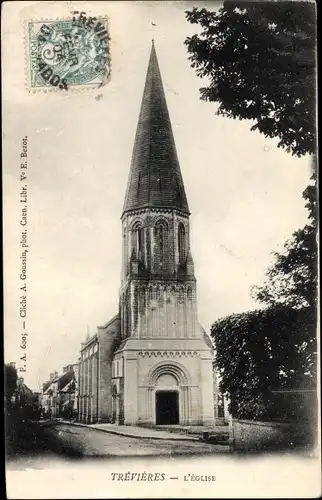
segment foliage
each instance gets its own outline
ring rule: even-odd
[[[204,77],[209,81],[209,85],[200,89],[201,100],[219,103],[217,114],[232,118],[247,119],[256,121],[250,130],[257,130],[269,138],[278,137],[278,146],[299,157],[308,153],[313,154],[316,149],[315,124],[316,37],[315,4],[307,1],[259,2],[239,1],[226,1],[218,13],[194,7],[191,11],[186,11],[187,20],[192,24],[197,24],[202,28],[201,32],[185,40],[192,66],[199,77]]]
[[[315,359],[316,343],[311,334],[312,326],[312,319],[308,310],[298,310],[287,307],[275,307],[243,313],[234,314],[218,320],[212,325],[211,334],[214,340],[216,352],[216,365],[221,379],[220,388],[230,401],[230,411],[234,417],[239,418],[261,419],[272,418],[276,412],[273,403],[272,391],[285,388],[304,388],[311,387],[312,382],[315,378]]]
[[[10,364],[5,364],[5,371],[4,375],[5,381],[5,394],[6,402],[10,402],[15,392],[17,385],[17,371],[14,365]]]

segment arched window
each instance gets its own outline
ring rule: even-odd
[[[167,225],[164,220],[163,222],[162,220],[156,224],[155,229],[156,250],[156,254],[159,270],[161,271],[165,269],[166,250],[167,232]]]
[[[185,263],[186,255],[186,244],[185,229],[183,224],[179,222],[178,233],[178,244],[179,260],[179,264],[183,264]]]
[[[143,262],[144,260],[144,232],[143,228],[140,223],[137,223],[133,226],[132,231],[132,251],[134,248],[137,259]]]
[[[151,242],[150,233],[150,229],[148,226],[146,234],[146,244],[147,262],[147,269],[150,270],[151,270]]]

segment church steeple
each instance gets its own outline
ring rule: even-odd
[[[159,67],[153,40],[143,95],[133,152],[129,177],[123,210],[123,214],[128,211],[146,208],[165,208],[178,210],[189,215],[189,209],[183,183],[172,130],[171,123],[167,106]]]

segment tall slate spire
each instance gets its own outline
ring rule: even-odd
[[[190,214],[185,192],[178,159],[168,110],[167,106],[159,67],[153,40],[141,106],[133,151],[130,171],[124,205],[122,213],[132,210],[144,208],[164,208],[177,209],[185,213]]]

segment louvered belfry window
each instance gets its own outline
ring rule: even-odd
[[[155,228],[156,246],[156,254],[159,271],[161,271],[165,270],[166,264],[166,249],[167,231],[167,227],[165,222],[163,221],[159,221],[156,226]]]
[[[144,262],[144,232],[143,228],[139,222],[138,224],[137,224],[133,227],[132,232],[132,247],[135,251],[136,256],[140,261]]]

